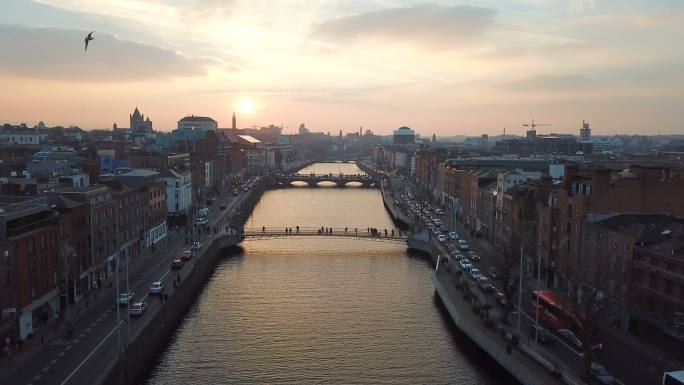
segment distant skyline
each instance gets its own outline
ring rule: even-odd
[[[594,135],[684,133],[684,51],[676,48],[684,31],[684,2],[677,0],[543,0],[419,1],[300,0],[284,1],[210,0],[34,0],[4,0],[0,6],[0,122],[76,126],[86,129],[128,126],[128,116],[136,106],[154,121],[154,130],[171,131],[181,117],[192,114],[210,116],[227,128],[235,111],[239,127],[283,125],[286,132],[294,133],[303,121],[312,131],[355,132],[361,126],[384,136],[400,126],[408,125],[424,136],[499,135],[506,126],[509,134],[524,135],[523,123],[533,119],[553,126],[537,128],[540,133],[578,133],[582,120],[590,122]],[[85,53],[83,38],[94,29],[94,37]]]

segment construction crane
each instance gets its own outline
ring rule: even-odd
[[[536,138],[536,127],[539,126],[551,126],[551,124],[541,124],[535,123],[534,119],[532,119],[530,124],[524,122],[523,126],[526,127],[531,127],[531,129],[527,130],[526,136],[528,139],[532,139]]]
[[[541,124],[535,123],[534,118],[533,120],[532,118],[531,123],[524,123],[523,126],[526,127],[531,127],[532,130],[536,130],[534,129],[538,126],[551,126],[551,124]]]

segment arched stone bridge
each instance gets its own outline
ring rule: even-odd
[[[311,187],[316,187],[321,182],[332,182],[338,187],[345,187],[348,183],[353,182],[360,183],[362,187],[377,187],[380,181],[376,178],[365,175],[325,174],[327,175],[303,175],[293,174],[291,175],[280,175],[274,177],[274,183],[277,185],[290,185],[294,182],[302,182],[306,183]]]

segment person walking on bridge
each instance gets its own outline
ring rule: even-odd
[[[262,234],[265,234],[266,228],[265,230],[265,226],[262,226]]]
[[[296,228],[296,232],[299,233],[299,227],[297,224]]]
[[[385,237],[387,238],[388,233],[387,229],[384,229]]]
[[[358,228],[355,228],[354,232],[355,230],[355,236],[358,236]]]
[[[393,239],[394,238],[395,232],[393,228],[391,231],[391,235]]]
[[[345,235],[347,233],[348,229],[348,227],[345,227]]]

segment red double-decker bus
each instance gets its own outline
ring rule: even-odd
[[[582,326],[580,320],[569,306],[565,305],[565,302],[551,291],[533,291],[531,301],[533,307],[536,307],[537,299],[540,306],[536,308],[540,320],[549,327],[557,331],[564,329],[570,330],[576,332],[580,330]]]

